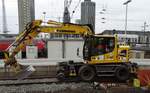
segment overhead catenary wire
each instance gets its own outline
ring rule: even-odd
[[[71,15],[71,19],[73,18],[73,14],[77,11],[76,10],[78,7],[81,1],[82,0],[79,0],[77,4],[73,10]]]

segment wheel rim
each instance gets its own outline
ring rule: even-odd
[[[84,66],[86,67],[81,68],[79,74],[81,79],[85,81],[89,81],[93,80],[94,76],[95,76],[95,72],[94,72],[93,68],[86,66],[88,67]]]
[[[92,72],[90,70],[87,70],[83,71],[83,77],[87,78],[91,78],[92,76]]]
[[[118,80],[124,81],[128,79],[129,77],[129,72],[127,68],[125,67],[119,67],[116,72],[116,76]]]

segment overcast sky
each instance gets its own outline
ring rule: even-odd
[[[99,33],[106,29],[112,30],[113,29],[120,30],[124,30],[125,18],[125,6],[122,4],[128,0],[93,0],[91,1],[96,2],[96,33]],[[136,30],[141,31],[145,21],[146,21],[149,26],[150,24],[150,0],[133,0],[131,1],[133,2],[129,3],[128,12],[128,30]],[[46,12],[46,17],[47,21],[49,19],[57,21],[62,21],[63,11],[63,1],[65,0],[35,0],[35,13],[36,19],[43,19],[43,12]],[[6,8],[8,29],[10,32],[11,33],[18,33],[18,7],[17,0],[5,0]],[[80,19],[80,5],[79,5],[74,14],[71,21],[74,22],[75,22],[76,19]],[[72,0],[72,3],[69,9],[69,10],[72,15],[72,12],[77,4],[78,4],[79,0]],[[2,30],[2,0],[0,2],[0,33]],[[98,12],[101,12],[104,7],[106,10],[105,14],[101,14]],[[150,25],[148,28],[147,26],[147,30],[150,30]],[[106,20],[101,19],[101,18],[105,18]],[[80,0],[83,1],[85,0]],[[104,22],[106,23],[101,23]]]

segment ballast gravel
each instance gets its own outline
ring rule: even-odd
[[[44,83],[40,84],[36,84],[20,85],[13,85],[14,82],[14,84],[20,82],[26,83],[24,82],[32,82],[30,81],[35,82],[35,81],[40,82],[47,82],[51,80],[54,81],[51,79],[37,79],[35,80],[23,80],[19,81],[13,80],[0,81],[1,86],[0,87],[0,93],[150,93],[150,90],[144,90],[140,88],[135,88],[123,87],[125,86],[119,87],[119,86],[117,87],[105,89],[106,88],[102,89],[95,89],[92,85],[91,83],[52,83],[48,84]],[[8,84],[6,83],[11,83],[11,85],[9,86],[5,86],[1,84]]]
[[[28,85],[12,86],[1,86],[0,89],[0,93],[96,93],[96,91],[92,88],[90,84],[84,83],[67,83],[57,84],[54,83],[50,84],[36,84]]]

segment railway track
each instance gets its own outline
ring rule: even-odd
[[[55,78],[45,78],[41,79],[32,79],[18,80],[0,80],[0,86],[15,86],[26,85],[39,84],[47,84],[58,83],[58,80]]]
[[[45,75],[38,75],[34,76],[31,76],[24,79],[38,79],[51,78],[55,78],[55,76]],[[17,78],[12,76],[10,77],[0,77],[0,81],[3,80],[17,80]]]
[[[28,79],[30,78],[23,80],[0,80],[0,86],[19,86],[23,85],[28,86],[26,85],[40,84],[54,84],[52,83],[57,84],[63,84],[76,83],[76,84],[79,83],[88,83],[92,85],[94,89],[95,85],[96,86],[94,82],[69,82],[71,81],[61,82],[56,79],[58,78],[44,78],[38,79],[40,78],[36,79],[38,78],[34,79],[33,78],[31,79],[32,78]],[[123,85],[127,85],[123,83],[117,84],[116,84],[114,83],[113,85],[109,85],[110,88],[110,86],[114,86],[114,84],[116,85],[115,86]],[[99,84],[101,83],[96,83]]]

